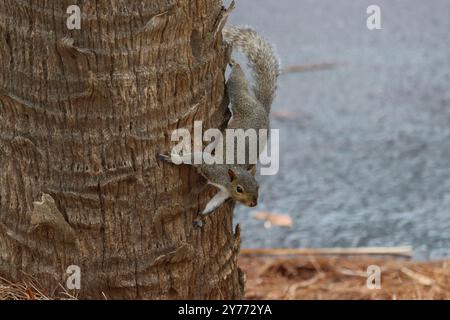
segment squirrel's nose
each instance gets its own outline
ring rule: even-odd
[[[250,203],[250,207],[255,207],[257,204],[257,200],[252,200]]]

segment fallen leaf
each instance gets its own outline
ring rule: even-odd
[[[273,225],[279,226],[282,227],[291,227],[293,223],[292,219],[289,215],[283,214],[273,213],[266,211],[257,211],[254,215],[255,219],[259,220],[263,220],[265,221],[264,226],[265,228],[269,228]]]
[[[298,115],[298,113],[286,110],[282,110],[280,111],[272,112],[272,116],[275,118],[282,119],[289,119],[296,118]]]

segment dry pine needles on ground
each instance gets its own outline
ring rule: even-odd
[[[4,278],[0,277],[0,300],[64,300],[72,300],[76,299],[76,296],[70,293],[62,286],[60,286],[59,290],[55,290],[55,294],[47,294],[43,292],[38,281],[30,276],[27,276],[26,279],[18,283],[14,283]]]
[[[291,258],[269,257],[241,256],[239,260],[239,264],[246,274],[246,299],[253,299],[450,299],[450,260],[431,262],[424,262],[397,260],[391,258],[379,259],[368,257],[349,258],[337,257],[326,258],[320,257],[295,257]],[[379,266],[381,271],[381,289],[368,289],[367,284],[368,275],[367,268],[372,265]]]

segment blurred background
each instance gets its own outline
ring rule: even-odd
[[[284,69],[294,66],[319,66],[308,71],[286,73],[280,77],[278,96],[272,108],[272,128],[280,128],[280,170],[277,175],[258,177],[262,184],[258,209],[236,206],[234,222],[242,224],[243,247],[344,247],[413,245],[415,259],[436,259],[450,256],[450,0],[377,0],[373,1],[357,0],[238,0],[229,21],[232,25],[251,25],[275,44]],[[264,221],[255,218],[256,210],[289,215],[293,221],[292,227],[264,226]],[[381,7],[381,30],[367,30],[367,7],[373,3]]]

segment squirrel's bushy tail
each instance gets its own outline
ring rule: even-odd
[[[223,38],[237,48],[247,57],[249,66],[252,71],[255,84],[254,83],[253,90],[256,98],[264,107],[269,114],[270,108],[274,98],[277,86],[277,80],[280,73],[280,64],[272,46],[260,35],[249,27],[235,26],[226,26],[223,30]]]

